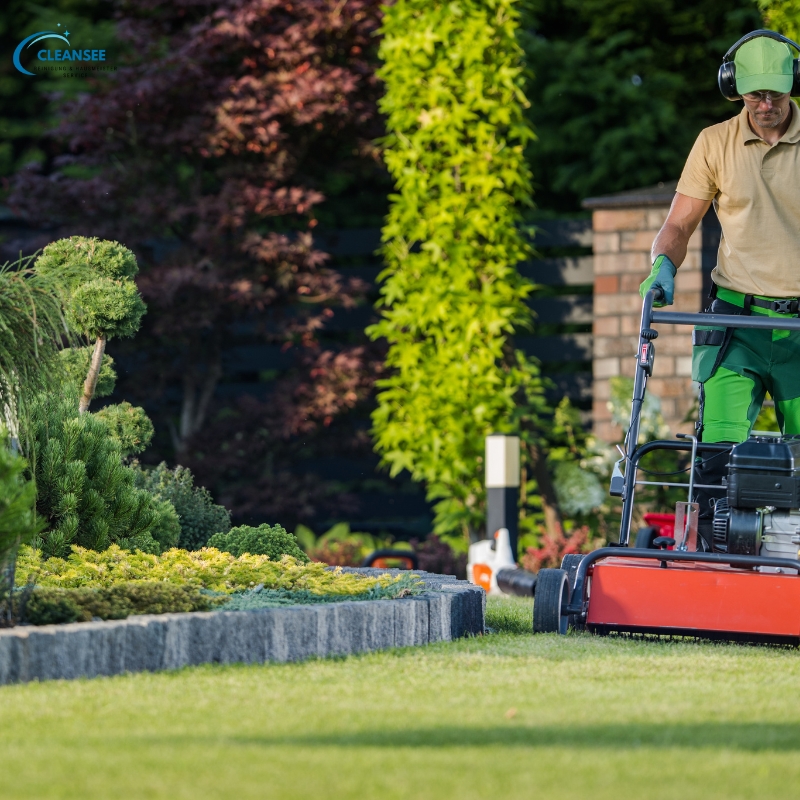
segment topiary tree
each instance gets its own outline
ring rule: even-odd
[[[512,348],[511,335],[531,322],[525,300],[532,288],[515,268],[530,252],[519,229],[520,208],[530,204],[531,176],[522,152],[534,135],[524,116],[523,71],[520,49],[515,39],[519,20],[515,0],[457,0],[448,3],[425,0],[399,0],[385,9],[380,75],[387,88],[380,105],[387,118],[388,135],[382,140],[385,161],[397,187],[382,236],[386,265],[379,304],[381,321],[369,329],[371,337],[387,339],[390,376],[379,382],[378,406],[372,417],[375,446],[393,476],[406,468],[416,480],[426,481],[429,499],[437,499],[435,533],[477,535],[485,516],[482,465],[485,434],[518,430],[542,403],[543,390],[536,365]]]
[[[95,342],[79,405],[79,413],[85,414],[95,393],[107,341],[113,337],[124,338],[133,336],[138,330],[146,308],[133,280],[138,271],[135,255],[130,250],[117,242],[75,236],[49,244],[35,263],[39,274],[60,278],[66,289],[66,319],[71,328],[77,333]]]
[[[33,405],[29,435],[34,441],[36,457],[31,470],[37,485],[36,509],[49,525],[35,543],[47,556],[65,556],[72,544],[102,551],[113,543],[125,548],[157,553],[178,543],[180,527],[176,511],[166,499],[157,497],[135,486],[135,471],[123,464],[120,446],[110,434],[106,422],[92,414],[76,415],[73,401],[69,396],[55,397],[42,395]]]
[[[289,555],[306,564],[310,559],[300,546],[296,537],[279,525],[271,526],[265,523],[257,527],[247,526],[240,526],[232,528],[226,533],[217,533],[210,537],[207,546],[216,548],[238,557],[246,553],[269,556],[270,560],[277,561],[284,555]]]
[[[231,528],[230,514],[227,509],[214,503],[211,494],[203,487],[195,487],[193,476],[190,469],[180,466],[171,471],[163,461],[154,469],[146,471],[135,465],[136,486],[149,492],[157,498],[169,501],[177,512],[180,523],[179,547],[189,550],[198,550],[206,545],[212,535],[219,533],[227,533]]]

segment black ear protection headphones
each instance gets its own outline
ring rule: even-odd
[[[757,30],[745,35],[732,46],[723,57],[723,62],[718,71],[718,86],[723,96],[727,99],[733,101],[741,99],[736,87],[734,55],[743,44],[757,37],[767,37],[794,47],[800,54],[800,45],[784,36],[771,30]],[[791,96],[800,96],[800,59],[796,58],[793,61],[793,84],[790,92]]]

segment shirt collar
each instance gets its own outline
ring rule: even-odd
[[[795,103],[790,100],[790,110],[791,118],[789,127],[779,142],[792,144],[800,142],[800,113]],[[747,144],[750,141],[763,141],[752,130],[749,124],[747,107],[744,107],[739,115],[739,124],[743,143]]]

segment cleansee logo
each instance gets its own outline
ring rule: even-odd
[[[106,62],[106,51],[102,49],[73,49],[69,40],[69,30],[62,33],[55,31],[42,31],[32,34],[21,41],[16,48],[13,55],[13,63],[16,69],[26,75],[34,76],[43,73],[61,72],[73,75],[80,72],[103,71],[109,70],[102,62]],[[22,59],[29,63],[35,54],[35,64],[40,68],[34,73],[22,65]],[[59,40],[67,45],[67,48],[61,47],[48,40]],[[43,41],[48,41],[47,47],[42,45]]]

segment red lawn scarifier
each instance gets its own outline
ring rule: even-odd
[[[653,441],[638,446],[639,425],[647,378],[653,373],[655,323],[792,330],[800,330],[800,319],[652,311],[653,291],[644,300],[630,423],[623,458],[615,465],[610,494],[624,498],[619,543],[587,554],[566,556],[561,569],[542,569],[536,580],[533,631],[566,633],[569,626],[597,633],[630,632],[800,644],[800,437],[753,436],[741,445],[703,443],[691,436],[681,436],[675,441]],[[698,552],[696,504],[684,503],[684,522],[679,508],[673,537],[655,529],[632,547],[628,546],[636,486],[647,482],[638,479],[639,462],[646,453],[661,449],[690,451],[689,484],[665,483],[688,487],[691,502],[696,459],[728,452],[727,496],[716,502],[713,524],[713,551]]]

